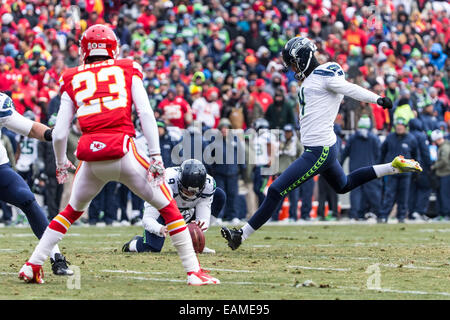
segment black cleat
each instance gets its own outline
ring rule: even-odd
[[[122,252],[131,252],[129,248],[130,243],[134,240],[138,240],[136,239],[140,238],[140,236],[134,236],[131,240],[124,244],[122,248]]]
[[[55,253],[55,259],[50,258],[51,266],[52,266],[52,270],[55,275],[67,275],[69,276],[74,274],[74,273],[68,266],[69,263],[67,262],[65,256],[59,253]]]
[[[239,229],[239,230],[235,228],[231,230],[226,227],[222,227],[221,232],[222,237],[226,239],[228,243],[228,246],[233,250],[235,250],[241,245],[242,241],[242,237],[243,233],[242,229]]]

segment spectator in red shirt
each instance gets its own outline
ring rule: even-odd
[[[364,32],[364,31],[359,28],[359,21],[355,18],[351,20],[349,29],[345,31],[344,36],[344,37],[348,42],[349,46],[352,45],[358,46],[362,48],[363,47],[367,44],[367,36]]]
[[[255,81],[256,89],[256,91],[251,93],[251,94],[257,101],[261,106],[264,112],[265,113],[268,108],[273,102],[273,98],[267,92],[263,91],[265,86],[265,81],[260,78]]]
[[[193,118],[191,109],[189,105],[185,99],[179,96],[177,98],[175,89],[171,88],[167,92],[167,97],[161,101],[161,102],[158,106],[159,109],[163,110],[163,117],[168,123],[170,125],[178,127],[182,129],[186,128],[192,121]]]
[[[144,12],[140,15],[136,22],[142,24],[145,32],[147,34],[149,34],[152,28],[156,26],[157,20],[157,19],[153,13],[152,14],[153,9],[153,5],[147,5]]]

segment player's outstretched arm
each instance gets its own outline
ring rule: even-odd
[[[28,137],[33,138],[35,138],[42,141],[52,141],[52,132],[53,130],[43,124],[38,122],[34,122],[29,134],[28,133]]]
[[[11,110],[11,115],[3,125],[10,130],[19,134],[23,136],[27,136],[31,138],[35,138],[44,141],[51,141],[52,139],[51,129],[45,125],[28,119],[24,117],[14,110]]]
[[[374,103],[378,104],[384,108],[392,109],[392,102],[389,98],[380,96],[366,89],[355,84],[349,82],[344,79],[343,71],[341,75],[337,74],[331,77],[327,77],[326,84],[328,89],[334,92],[348,96],[356,100],[369,103]]]

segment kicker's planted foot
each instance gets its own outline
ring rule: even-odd
[[[226,227],[222,227],[221,232],[222,237],[226,239],[228,243],[228,246],[233,250],[235,250],[241,245],[242,241],[242,237],[243,233],[242,229],[239,229],[239,230],[235,228],[230,230]]]
[[[53,273],[53,274],[58,275],[69,275],[69,276],[74,274],[73,270],[69,269],[68,264],[69,264],[66,260],[65,256],[59,253],[55,253],[55,259],[50,258],[51,265]]]

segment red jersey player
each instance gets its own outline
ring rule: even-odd
[[[119,51],[116,37],[112,30],[103,25],[95,25],[88,28],[83,35],[80,42],[80,53],[84,65],[66,70],[61,77],[60,84],[61,103],[53,133],[53,143],[57,165],[57,181],[62,184],[67,178],[67,170],[73,166],[66,156],[67,140],[73,117],[77,116],[83,133],[79,141],[76,153],[80,163],[75,176],[69,204],[50,223],[28,262],[20,270],[19,277],[27,282],[42,283],[42,266],[54,245],[58,243],[70,227],[88,207],[91,201],[108,181],[117,181],[126,185],[135,193],[158,209],[165,222],[173,243],[178,252],[188,276],[187,282],[191,285],[217,284],[221,282],[203,272],[194,251],[190,234],[173,198],[164,182],[164,168],[160,154],[159,137],[155,118],[149,103],[143,84],[141,66],[129,59],[116,60]],[[149,146],[150,162],[146,162],[136,149],[133,139],[135,132],[131,117],[133,103],[142,124],[142,130]]]

